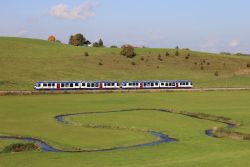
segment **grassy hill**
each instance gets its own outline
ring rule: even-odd
[[[131,60],[120,55],[120,49],[112,48],[85,48],[59,44],[54,44],[41,40],[17,38],[0,37],[0,90],[10,90],[33,89],[34,82],[48,80],[115,80],[119,81],[128,80],[154,80],[177,79],[188,79],[193,80],[196,87],[228,87],[249,86],[250,82],[250,68],[247,68],[247,64],[250,63],[250,57],[221,55],[197,52],[186,50],[180,50],[180,56],[175,56],[175,49],[154,49],[144,48],[136,49],[137,56]],[[170,56],[166,56],[166,52],[170,52]],[[217,70],[219,76],[214,76]],[[89,56],[85,56],[85,52],[88,52]],[[186,56],[189,54],[191,55],[187,60]]]

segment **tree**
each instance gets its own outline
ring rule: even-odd
[[[78,33],[79,34],[72,35],[70,36],[69,43],[71,45],[77,46],[81,46],[85,45],[86,41],[86,39],[82,34]]]
[[[53,43],[56,42],[56,37],[52,35],[51,34],[48,38],[48,41]]]
[[[99,39],[98,43],[99,45],[99,47],[103,47],[104,45],[104,44],[102,40],[103,39]]]
[[[177,50],[176,49],[175,56],[179,56],[179,51]]]
[[[123,45],[122,48],[122,50],[120,54],[127,57],[128,58],[132,58],[136,56],[136,54],[134,50],[134,47],[130,45]]]
[[[104,43],[103,43],[102,39],[98,39],[100,40],[98,42],[94,42],[93,45],[93,47],[104,47]]]

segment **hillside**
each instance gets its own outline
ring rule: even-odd
[[[128,80],[147,80],[188,79],[193,80],[196,87],[245,87],[250,85],[250,68],[247,68],[247,64],[250,63],[250,58],[242,56],[233,56],[221,55],[197,52],[186,50],[180,50],[180,56],[175,56],[175,49],[152,49],[146,48],[136,49],[137,56],[131,60],[120,55],[120,49],[108,48],[85,48],[59,44],[52,44],[42,40],[16,38],[0,37],[0,90],[26,90],[33,89],[33,83],[37,81],[52,80],[115,80],[119,81]],[[217,70],[219,76],[214,76]],[[85,52],[88,52],[89,56],[85,56]],[[166,52],[169,52],[170,56],[166,56]],[[190,54],[188,59],[185,57]]]

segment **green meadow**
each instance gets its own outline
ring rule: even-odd
[[[199,52],[182,49],[179,50],[179,56],[175,56],[176,49],[162,49],[140,48],[136,49],[137,56],[131,60],[120,55],[120,48],[91,48],[77,47],[61,44],[55,44],[42,40],[18,38],[0,37],[0,90],[32,90],[34,83],[38,81],[71,80],[114,80],[118,81],[131,80],[176,80],[184,79],[193,80],[195,87],[248,87],[250,82],[250,70],[247,66],[250,62],[250,57],[245,56],[225,55]],[[89,56],[85,56],[86,51]],[[168,51],[169,56],[165,56]],[[214,75],[217,71],[218,76]],[[188,53],[190,56],[187,58]]]
[[[35,152],[7,153],[0,153],[0,166],[9,167],[19,166],[34,167],[64,167],[71,166],[78,167],[82,166],[95,167],[99,166],[108,167],[112,166],[131,167],[143,167],[147,166],[162,167],[169,166],[173,167],[218,166],[226,167],[243,166],[249,166],[250,146],[250,141],[240,141],[228,139],[222,139],[212,138],[205,135],[205,130],[215,127],[224,127],[225,124],[208,121],[170,113],[158,112],[149,110],[133,111],[121,113],[117,112],[102,114],[81,115],[65,118],[76,124],[68,125],[57,122],[54,117],[57,115],[84,112],[104,112],[113,110],[132,109],[138,108],[147,109],[157,108],[208,114],[227,117],[242,123],[242,125],[233,130],[250,133],[250,109],[249,102],[250,96],[249,91],[217,91],[215,92],[179,92],[157,93],[117,93],[70,95],[47,95],[25,96],[4,96],[0,97],[0,135],[16,135],[34,137],[41,139],[54,146],[66,150],[79,149],[89,149],[108,148],[116,146],[125,146],[157,140],[156,138],[146,133],[139,131],[131,131],[130,128],[154,130],[161,132],[179,140],[173,143],[165,143],[156,146],[104,152],[80,153],[57,153]],[[89,124],[125,127],[127,127],[123,129],[88,128],[84,126]],[[21,142],[19,141],[12,141],[0,140],[0,150],[12,143]]]

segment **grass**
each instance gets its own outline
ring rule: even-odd
[[[53,117],[60,114],[82,112],[108,111],[113,110],[137,108],[162,108],[185,112],[198,113],[202,116],[207,114],[226,117],[243,124],[235,130],[250,133],[250,120],[249,91],[234,91],[218,92],[189,92],[118,94],[95,94],[73,95],[47,95],[25,96],[8,96],[0,97],[0,128],[0,134],[31,136],[40,138],[58,147],[71,149],[73,147],[89,148],[106,147],[118,145],[125,145],[147,141],[154,139],[146,134],[122,130],[114,130],[86,128],[79,126],[64,125],[56,122]],[[249,159],[250,153],[248,141],[239,141],[228,139],[219,139],[207,137],[204,133],[205,130],[214,127],[222,127],[226,125],[206,120],[202,120],[181,115],[144,110],[138,112],[132,111],[128,113],[115,113],[91,115],[82,115],[78,117],[72,117],[66,118],[77,123],[84,124],[91,124],[121,126],[130,128],[135,127],[141,129],[152,129],[163,132],[179,140],[177,143],[168,143],[153,147],[98,153],[58,153],[30,152],[10,154],[0,154],[0,159],[1,165],[6,167],[19,166],[47,166],[60,167],[75,166],[85,166],[92,167],[101,166],[105,167],[116,166],[127,167],[154,166],[158,167],[165,166],[177,167],[182,166],[210,166],[223,166],[227,167],[234,166],[246,166],[250,165]]]
[[[250,61],[250,57],[238,56],[231,56],[205,53],[186,50],[179,50],[179,56],[175,56],[176,49],[149,49],[151,48],[136,49],[137,57],[130,59],[120,56],[120,48],[84,48],[65,45],[48,43],[47,41],[31,39],[16,38],[0,37],[0,90],[29,90],[33,89],[33,85],[35,81],[54,80],[115,80],[119,81],[128,80],[154,80],[177,79],[188,79],[193,80],[196,87],[230,87],[249,86],[250,78],[250,70],[247,66]],[[171,55],[165,56],[167,51]],[[218,76],[214,75],[217,70]],[[191,55],[186,59],[188,54]]]

